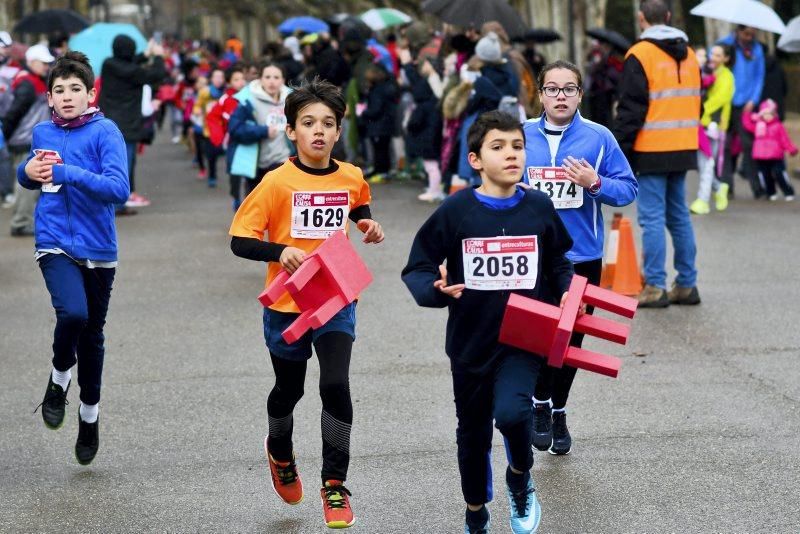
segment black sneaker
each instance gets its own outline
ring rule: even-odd
[[[55,430],[59,429],[64,423],[65,411],[65,406],[68,402],[66,397],[69,387],[69,383],[65,392],[60,385],[53,383],[51,374],[49,379],[46,391],[42,403],[36,409],[40,407],[44,423],[48,428]]]
[[[549,403],[534,403],[533,423],[534,427],[533,444],[536,449],[541,451],[545,451],[549,449],[552,443],[553,438],[552,419],[552,411]]]
[[[553,412],[552,417],[552,424],[553,438],[552,445],[548,451],[550,454],[557,455],[565,455],[570,453],[572,441],[566,422],[566,412]]]
[[[94,459],[99,447],[99,419],[93,423],[84,422],[79,416],[79,431],[77,440],[75,446],[75,455],[78,462],[82,465],[89,465]]]

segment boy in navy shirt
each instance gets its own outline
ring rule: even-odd
[[[494,111],[482,114],[468,132],[469,163],[481,175],[482,185],[474,189],[465,189],[448,198],[423,225],[416,236],[402,278],[420,306],[449,308],[445,350],[450,358],[456,407],[458,460],[463,494],[467,504],[465,533],[488,532],[489,514],[485,504],[492,499],[490,460],[493,421],[505,438],[509,462],[506,478],[513,533],[535,532],[542,515],[530,473],[533,464],[532,443],[532,404],[530,400],[541,366],[545,364],[543,358],[497,342],[501,323],[510,292],[545,301],[548,295],[562,295],[563,302],[574,271],[566,255],[573,243],[547,195],[518,187],[525,160],[525,138],[519,121],[501,112]]]
[[[26,162],[17,168],[18,183],[28,189],[41,189],[42,194],[35,210],[35,257],[43,274],[56,316],[53,349],[53,366],[41,407],[44,424],[50,429],[60,429],[64,420],[66,399],[71,379],[71,369],[77,362],[80,391],[79,428],[74,454],[81,465],[92,463],[99,447],[98,411],[104,355],[104,327],[117,261],[117,244],[113,205],[123,203],[130,197],[125,144],[119,128],[88,103],[95,98],[94,77],[86,55],[71,51],[57,60],[50,72],[47,95],[49,104],[53,109],[51,119],[37,124],[32,132],[32,150]]]

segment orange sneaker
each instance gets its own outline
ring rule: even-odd
[[[349,501],[350,491],[345,488],[340,480],[326,480],[320,492],[326,526],[333,529],[341,529],[350,527],[356,522]]]
[[[288,462],[280,462],[275,460],[269,452],[267,444],[267,439],[265,438],[264,446],[270,469],[272,487],[275,492],[286,504],[294,505],[298,504],[304,499],[302,483],[294,459]]]

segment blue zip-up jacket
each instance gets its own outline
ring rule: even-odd
[[[741,47],[736,41],[734,33],[719,40],[718,44],[730,45],[735,51],[735,60],[731,68],[735,81],[735,90],[732,104],[736,107],[744,106],[749,100],[756,104],[760,103],[766,72],[766,63],[763,46],[755,40],[752,45],[752,57],[747,60]]]
[[[50,121],[39,122],[33,129],[31,151],[27,159],[17,167],[17,181],[26,189],[39,189],[43,184],[29,179],[25,172],[25,164],[34,156],[33,149],[57,150],[63,161],[63,165],[53,165],[53,185],[62,187],[56,192],[42,193],[36,207],[35,216],[35,245],[37,250],[59,248],[76,260],[117,261],[117,250],[114,205],[124,203],[130,195],[125,142],[116,124],[99,113],[83,126],[72,129],[61,128]]]
[[[529,184],[527,167],[560,167],[569,155],[578,160],[584,159],[594,167],[601,180],[600,191],[594,195],[584,188],[583,205],[579,208],[557,210],[574,243],[567,256],[574,263],[596,260],[603,257],[604,227],[601,204],[606,204],[617,207],[628,205],[637,198],[638,184],[630,165],[612,134],[606,127],[583,118],[577,111],[572,122],[564,131],[556,154],[552,154],[544,130],[544,116],[526,121],[523,126],[526,140],[526,169],[522,180]]]

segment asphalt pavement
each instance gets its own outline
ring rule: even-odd
[[[78,466],[72,451],[77,431],[78,387],[70,388],[66,424],[58,431],[47,430],[34,409],[41,400],[49,373],[54,315],[42,277],[34,260],[32,239],[9,237],[9,209],[0,214],[0,532],[196,532],[325,533],[318,491],[321,445],[317,363],[310,364],[305,395],[295,411],[295,447],[307,498],[295,507],[284,505],[271,490],[262,445],[266,427],[266,397],[273,380],[263,339],[258,294],[263,286],[264,266],[232,256],[227,233],[232,214],[224,178],[214,191],[197,179],[184,146],[161,143],[139,158],[138,190],[154,201],[135,216],[118,219],[120,258],[106,329],[106,357],[100,415],[101,450],[91,466]],[[622,357],[623,366],[618,380],[580,371],[568,407],[574,452],[563,458],[537,452],[533,472],[543,510],[540,533],[800,532],[800,285],[800,202],[733,201],[728,211],[693,218],[698,244],[700,306],[639,311],[627,347],[588,339],[584,347]],[[457,472],[454,409],[448,362],[443,350],[446,311],[417,308],[399,277],[414,234],[434,207],[417,201],[420,184],[374,185],[372,211],[387,233],[383,245],[356,245],[376,279],[360,301],[351,375],[355,415],[349,480],[358,534],[463,532],[463,505]],[[503,489],[504,455],[501,436],[495,434],[493,532],[508,532],[508,507]],[[738,181],[738,195],[749,198],[745,182]],[[696,191],[696,176],[690,176],[690,191]],[[623,210],[635,219],[635,208]]]

